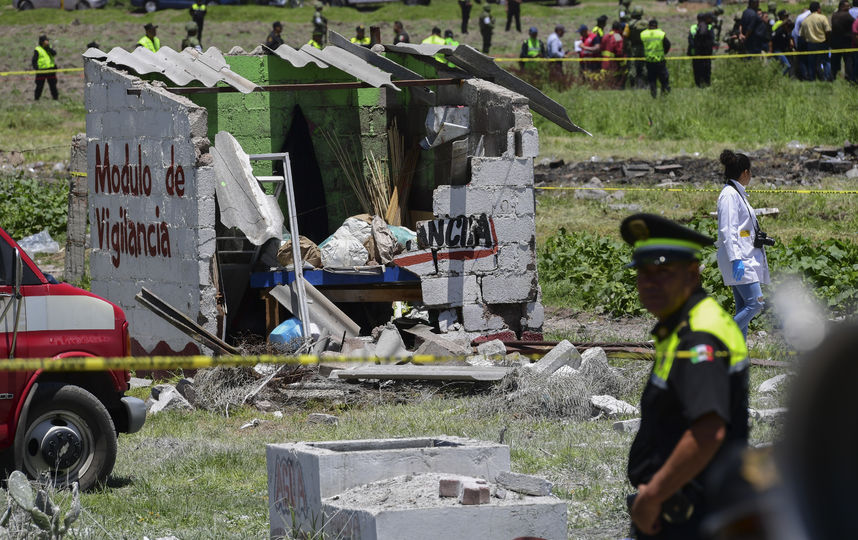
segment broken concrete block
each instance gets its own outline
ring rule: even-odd
[[[176,390],[193,406],[196,400],[196,396],[195,389],[193,385],[193,378],[182,378],[176,385]]]
[[[498,217],[493,217],[493,223],[499,244],[512,243],[519,243],[528,244],[535,238],[535,218],[532,216]]]
[[[490,490],[488,486],[478,484],[475,482],[472,481],[463,483],[459,497],[460,504],[465,505],[470,505],[487,504],[490,500]]]
[[[592,396],[590,401],[593,406],[606,414],[610,417],[625,414],[639,414],[639,410],[631,404],[608,395],[599,395],[597,396]]]
[[[620,421],[613,423],[613,429],[618,432],[622,433],[631,432],[637,432],[640,426],[641,418],[636,418],[634,419]]]
[[[578,374],[578,370],[567,365],[563,365],[550,375],[551,380],[552,379],[564,377],[570,377]]]
[[[575,347],[567,340],[563,340],[537,362],[530,365],[531,369],[538,373],[549,375],[555,372],[562,366],[569,366],[575,368],[581,365],[581,357]]]
[[[476,186],[457,186],[441,185],[433,191],[433,210],[436,215],[443,216],[477,215],[484,214],[495,216],[502,215],[509,215],[524,216],[533,215],[535,210],[535,200],[532,188]]]
[[[193,410],[193,406],[178,392],[174,386],[166,384],[161,384],[152,388],[152,396],[146,403],[149,414],[156,414],[162,411],[173,410]]]
[[[421,287],[424,304],[431,307],[436,306],[442,306],[455,307],[460,306],[464,303],[476,303],[481,301],[480,287],[476,276],[456,276],[421,279]]]
[[[377,356],[384,357],[400,357],[411,356],[411,353],[407,350],[399,332],[393,325],[388,325],[381,333],[375,347],[375,352]]]
[[[150,379],[139,378],[135,377],[131,377],[128,383],[130,389],[148,387],[152,385],[153,381]]]
[[[530,302],[525,304],[523,316],[520,321],[523,328],[541,329],[544,323],[544,307],[541,302],[537,301],[538,302]]]
[[[425,355],[432,356],[437,358],[442,357],[460,357],[465,356],[468,352],[456,344],[447,340],[439,339],[427,339],[414,351],[413,356],[420,356]]]
[[[493,367],[497,365],[496,362],[484,355],[472,355],[467,358],[466,361],[467,364],[472,366],[489,367]]]
[[[766,380],[760,384],[757,390],[761,393],[769,393],[776,392],[785,380],[786,380],[787,376],[786,374],[781,374]]]
[[[502,317],[496,315],[491,312],[486,305],[480,304],[469,303],[462,306],[463,324],[465,330],[469,332],[481,332],[502,330],[506,328],[506,324]],[[514,334],[510,333],[513,336],[509,339],[515,339]]]
[[[494,340],[483,343],[482,343],[477,346],[477,352],[481,355],[489,356],[496,355],[506,356],[506,346],[502,341],[498,340]]]
[[[581,353],[581,362],[579,368],[582,370],[586,370],[595,367],[603,366],[607,365],[608,360],[605,351],[600,347],[591,347]]]
[[[338,417],[333,415],[321,413],[310,413],[307,418],[307,423],[318,424],[327,424],[338,425]]]
[[[512,472],[500,472],[496,478],[496,483],[509,490],[528,495],[539,496],[546,496],[550,495],[553,484],[547,480],[536,476],[529,475]]]
[[[442,478],[439,482],[439,497],[458,497],[462,487],[462,480],[459,478]]]
[[[438,317],[439,329],[442,333],[460,329],[461,327],[458,321],[458,316],[456,310],[452,309],[439,311]]]
[[[532,184],[533,178],[533,162],[532,157],[507,158],[503,157],[471,157],[471,181],[469,185],[476,186],[523,186]]]

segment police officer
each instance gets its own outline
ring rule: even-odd
[[[311,40],[308,41],[307,45],[321,50],[323,48],[322,43],[322,33],[318,30],[314,30],[312,34]]]
[[[631,0],[620,0],[620,6],[618,12],[618,19],[621,21],[626,21],[630,15],[630,8]]]
[[[317,32],[323,37],[318,42],[320,45],[324,44],[324,40],[327,35],[327,19],[322,15],[323,5],[321,1],[317,0],[314,3],[315,10],[312,18],[313,30],[314,36]]]
[[[32,65],[34,70],[52,70],[56,69],[55,57],[57,53],[54,49],[50,47],[50,41],[46,35],[41,35],[38,39],[38,44],[34,50],[34,54],[32,58]],[[43,90],[45,83],[47,80],[53,101],[58,99],[57,78],[56,72],[45,74],[37,74],[35,77],[35,84],[34,99],[39,100]]]
[[[193,22],[197,24],[197,38],[200,42],[201,46],[201,39],[205,17],[207,13],[207,6],[208,0],[196,0],[189,9],[189,12]]]
[[[153,52],[157,52],[160,48],[160,40],[156,36],[158,26],[154,25],[151,23],[147,23],[144,27],[145,35],[139,39],[136,46],[145,48]]]
[[[196,23],[192,22],[188,22],[185,26],[187,35],[181,42],[181,50],[183,50],[190,47],[202,52],[202,48],[200,43],[196,36],[197,32],[197,27]]]
[[[643,9],[636,5],[631,11],[631,22],[627,25],[623,35],[624,39],[624,45],[628,45],[627,57],[640,58],[644,58],[644,47],[640,37],[642,32],[647,29],[648,25],[642,19],[643,13]],[[646,86],[644,68],[645,64],[644,60],[633,60],[634,77],[629,77],[633,82],[633,88],[642,88]]]
[[[471,0],[458,0],[459,5],[461,13],[461,34],[468,34],[468,25],[472,4]]]
[[[479,20],[479,26],[483,42],[482,51],[485,55],[489,53],[495,20],[491,13],[491,5],[485,5]]]
[[[697,87],[702,88],[708,87],[711,83],[711,59],[707,57],[712,55],[714,44],[714,34],[712,30],[712,16],[707,12],[702,12],[698,14],[698,23],[692,26],[689,33],[689,54],[704,58],[693,58],[692,63],[695,83]]]
[[[454,49],[459,46],[459,42],[454,39],[454,34],[452,30],[448,29],[444,31],[444,44]],[[446,64],[450,67],[456,67],[455,63],[446,60]]]
[[[636,214],[624,219],[620,229],[623,239],[634,248],[631,265],[637,269],[637,288],[641,304],[659,320],[652,331],[655,342],[655,359],[650,377],[641,397],[641,424],[629,453],[627,476],[638,492],[629,498],[630,514],[638,538],[693,539],[701,537],[701,524],[708,509],[704,494],[717,478],[712,472],[718,469],[736,448],[746,446],[748,437],[748,353],[741,332],[729,314],[703,290],[700,284],[700,250],[713,244],[712,239],[660,216],[648,214]]]
[[[355,37],[351,38],[349,42],[368,48],[370,47],[371,42],[370,38],[365,35],[365,27],[362,25],[358,25],[355,30],[356,33]]]
[[[538,29],[535,27],[530,27],[529,32],[529,38],[523,42],[520,53],[520,58],[542,58],[546,57],[546,51],[544,43],[538,39]],[[525,63],[521,61],[520,66],[524,69]]]
[[[432,28],[432,33],[428,37],[422,40],[421,44],[441,45],[445,45],[445,39],[441,35],[441,29],[437,26]],[[446,65],[447,61],[444,54],[440,52],[434,55],[435,60]]]
[[[285,43],[281,35],[283,26],[280,21],[277,21],[272,24],[272,31],[268,35],[265,42],[266,52],[269,54],[274,54],[269,51],[274,51]]]
[[[716,48],[721,39],[721,34],[723,23],[723,18],[722,16],[724,12],[720,6],[716,6],[713,10],[713,21],[712,25],[714,34]]]
[[[662,96],[670,92],[669,77],[669,73],[666,65],[665,56],[670,50],[670,42],[666,36],[664,31],[658,28],[658,23],[656,19],[651,19],[648,24],[648,28],[641,33],[641,40],[643,44],[644,52],[647,70],[647,77],[652,97],[657,98],[657,83],[661,84]]]

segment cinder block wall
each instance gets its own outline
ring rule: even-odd
[[[211,260],[215,246],[215,182],[213,169],[209,165],[206,110],[186,99],[107,66],[104,62],[85,59],[85,94],[87,133],[87,168],[91,246],[90,271],[93,291],[120,306],[128,317],[133,354],[194,354],[202,351],[197,343],[137,303],[134,297],[144,286],[214,333],[216,326],[215,290],[212,284]],[[129,95],[127,89],[134,89],[136,94]]]
[[[440,185],[433,192],[433,212],[437,219],[419,226],[429,243],[425,253],[433,253],[431,262],[409,267],[420,272],[424,302],[430,307],[451,309],[467,332],[515,334],[523,338],[540,337],[544,314],[538,282],[535,239],[535,203],[533,185],[533,159],[538,153],[538,137],[526,98],[487,81],[470,78],[461,87],[447,86],[439,87],[439,103],[447,105],[468,105],[470,114],[469,156],[470,182],[465,185]],[[480,216],[485,216],[491,230],[491,241],[472,235],[470,241],[455,242],[466,225],[472,232]]]

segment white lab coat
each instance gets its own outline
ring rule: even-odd
[[[769,282],[769,272],[765,250],[753,247],[756,217],[751,206],[748,202],[744,187],[736,181],[730,180],[720,193],[717,204],[718,218],[717,262],[725,284],[729,286],[759,282],[764,284]],[[738,281],[733,279],[732,260],[742,259],[745,269],[743,277]]]

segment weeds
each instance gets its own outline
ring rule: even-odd
[[[2,226],[14,238],[19,239],[47,228],[53,237],[65,236],[66,230],[68,206],[68,183],[64,181],[47,182],[18,174],[14,176],[0,176],[0,214],[3,218]]]

